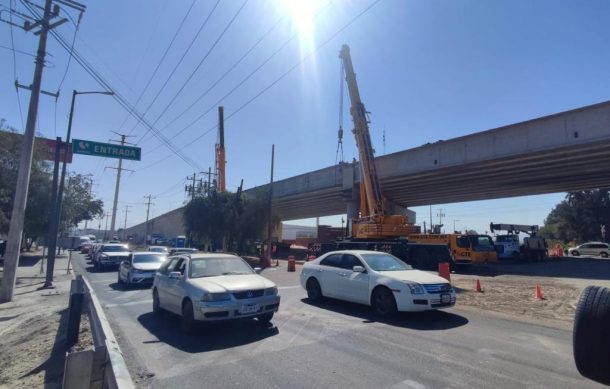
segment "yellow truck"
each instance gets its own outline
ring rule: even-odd
[[[448,245],[456,264],[473,264],[491,262],[497,261],[497,255],[492,238],[488,235],[444,234],[413,234],[408,236],[408,241],[415,243],[443,243]]]

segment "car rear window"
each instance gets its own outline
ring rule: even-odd
[[[133,259],[133,263],[150,263],[161,262],[165,261],[167,257],[166,255],[158,254],[143,254],[139,255],[134,255]]]

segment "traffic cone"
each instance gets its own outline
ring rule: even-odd
[[[535,290],[535,299],[539,300],[543,300],[544,298],[541,290],[541,286],[538,284],[537,283]]]
[[[479,279],[477,279],[476,282],[476,292],[481,293],[483,292]]]

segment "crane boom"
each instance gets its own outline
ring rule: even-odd
[[[347,85],[351,102],[351,113],[354,125],[353,133],[354,133],[359,153],[361,176],[361,182],[364,184],[365,200],[366,209],[361,209],[361,217],[383,215],[383,201],[376,169],[373,150],[365,107],[361,100],[351,59],[349,46],[343,45],[340,53],[340,57],[343,61]]]
[[[408,223],[406,215],[386,215],[384,204],[385,200],[382,194],[374,158],[374,151],[371,140],[366,110],[361,100],[351,59],[350,50],[347,45],[343,45],[339,56],[342,61],[351,102],[351,114],[354,125],[353,133],[354,133],[359,154],[361,175],[360,184],[360,218],[352,220],[352,237],[359,239],[393,239],[407,236],[407,235],[420,232],[418,227]]]

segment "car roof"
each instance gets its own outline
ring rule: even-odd
[[[115,246],[124,247],[128,245],[125,243],[106,243],[102,245],[107,246]]]
[[[382,251],[364,250],[334,250],[336,251],[331,251],[324,254],[328,254],[333,253],[337,254],[341,253],[341,254],[345,253],[352,254],[389,254],[387,253]]]
[[[147,254],[158,255],[166,255],[166,253],[155,252],[147,251],[140,251],[136,252],[133,252],[133,254],[134,256]]]
[[[217,253],[211,252],[209,253],[194,253],[189,257],[192,259],[196,259],[215,258],[233,258],[238,257],[237,255],[224,253]]]

